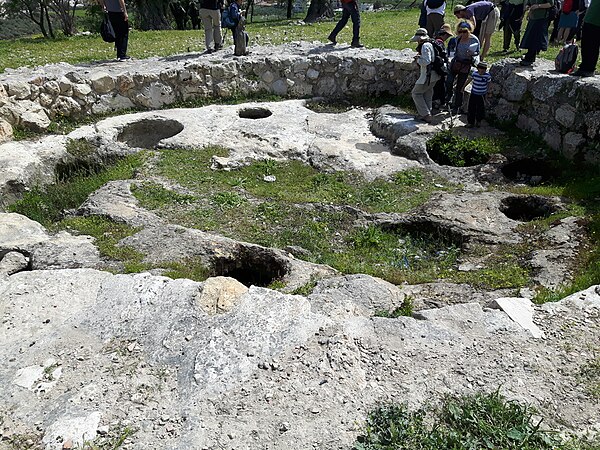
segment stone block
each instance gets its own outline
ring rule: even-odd
[[[569,159],[573,160],[577,155],[579,151],[586,141],[582,134],[572,132],[568,132],[563,139],[563,154]]]
[[[61,77],[58,81],[60,92],[61,95],[65,95],[68,96],[72,95],[72,84],[69,79],[65,77]]]
[[[500,298],[493,301],[492,306],[502,310],[515,322],[525,329],[529,331],[534,338],[541,338],[545,335],[533,321],[533,305],[530,300],[523,298]]]
[[[11,80],[8,84],[8,96],[16,98],[14,99],[20,100],[29,99],[31,92],[30,86],[28,82],[21,80]]]
[[[288,91],[288,85],[286,81],[281,79],[279,79],[272,84],[271,88],[273,93],[277,95],[281,95],[282,96],[287,95]]]
[[[107,93],[111,91],[115,88],[115,80],[106,72],[99,71],[91,74],[90,77],[90,81],[92,85],[94,91],[99,94],[103,94]]]
[[[91,87],[88,84],[84,83],[73,84],[73,95],[78,98],[84,98],[88,96],[92,91]]]
[[[585,113],[584,118],[585,124],[587,128],[587,134],[588,138],[593,139],[600,135],[600,111],[593,111]]]
[[[270,71],[268,70],[264,72],[263,73],[261,76],[262,81],[263,81],[268,84],[272,83],[274,81],[275,77],[275,75]]]
[[[561,134],[558,130],[553,128],[549,128],[543,135],[543,139],[552,149],[556,150],[560,150],[562,143],[562,138]]]
[[[55,97],[56,96],[60,94],[60,86],[58,82],[54,80],[52,80],[47,82],[42,85],[43,90],[48,94]]]
[[[566,104],[562,104],[555,112],[555,120],[559,123],[564,127],[568,128],[572,128],[575,122],[576,114],[576,110],[573,106]]]
[[[117,94],[107,94],[100,97],[92,106],[92,113],[99,114],[133,108],[135,106],[133,102],[128,98]]]
[[[12,140],[13,134],[13,129],[10,123],[9,123],[5,120],[1,118],[0,119],[0,143],[6,142]]]
[[[363,65],[365,66],[360,66],[358,72],[358,76],[362,79],[366,81],[373,81],[374,83],[377,73],[377,72],[374,66],[370,65]]]
[[[311,69],[308,70],[306,74],[306,77],[311,80],[315,80],[319,78],[320,74],[321,73],[317,70],[311,68]]]
[[[526,92],[527,92],[529,79],[522,73],[511,73],[503,84],[502,89],[502,94],[505,99],[509,101],[517,102],[522,100]]]

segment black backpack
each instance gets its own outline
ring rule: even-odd
[[[427,69],[429,74],[431,71],[435,71],[439,75],[443,77],[448,74],[447,63],[448,61],[444,45],[436,40],[432,40],[431,43],[433,47],[434,51],[434,60],[429,65]]]
[[[573,43],[569,44],[566,44],[559,52],[555,60],[555,68],[557,72],[565,74],[571,73],[574,69],[577,59],[579,51],[577,44]]]
[[[108,14],[105,13],[103,22],[101,23],[100,32],[102,39],[106,42],[112,43],[116,41],[116,35],[113,27],[110,21]]]
[[[547,19],[551,22],[555,20],[558,16],[560,14],[561,6],[561,5],[558,0],[554,0],[552,1],[552,5],[551,7],[547,9]]]

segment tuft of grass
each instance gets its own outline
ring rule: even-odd
[[[163,275],[173,279],[184,278],[199,282],[204,281],[211,276],[211,271],[204,265],[200,259],[194,258],[196,259],[190,259],[180,262],[170,262],[161,264],[166,270]]]
[[[396,308],[390,311],[382,310],[376,311],[374,315],[375,317],[396,318],[403,316],[412,317],[414,310],[414,299],[410,296],[405,296],[402,306]]]
[[[135,154],[122,159],[111,165],[92,174],[88,172],[72,174],[69,178],[68,174],[61,175],[61,180],[44,188],[38,187],[24,194],[22,199],[9,206],[8,211],[22,214],[40,223],[49,229],[63,217],[65,210],[79,207],[87,198],[93,192],[109,181],[133,178],[137,169],[143,165],[143,155]]]
[[[159,184],[151,182],[144,182],[137,184],[132,184],[131,189],[132,193],[140,203],[143,208],[154,210],[167,205],[182,205],[194,202],[196,199],[193,195],[181,194],[165,188]]]
[[[462,450],[485,449],[520,450],[562,450],[582,448],[579,441],[563,441],[557,432],[541,429],[542,419],[536,419],[537,411],[528,405],[508,400],[497,391],[489,393],[478,393],[462,396],[448,396],[444,398],[440,407],[432,410],[423,408],[416,411],[409,411],[405,405],[384,405],[379,407],[368,416],[363,434],[358,438],[354,450],[436,450],[445,449]]]
[[[283,281],[279,280],[274,280],[267,286],[269,289],[276,290],[280,290],[285,288],[287,286],[286,285]]]
[[[127,426],[119,425],[110,429],[106,436],[99,436],[91,441],[86,441],[81,445],[74,448],[77,450],[117,450],[123,447],[123,445],[127,439],[131,437],[135,432],[134,428]]]
[[[486,162],[492,154],[501,152],[497,142],[487,137],[473,139],[463,138],[458,136],[450,129],[441,131],[427,142],[427,151],[432,160],[441,165],[446,165],[458,167],[463,167],[481,164]]]
[[[95,153],[96,149],[90,142],[85,139],[81,138],[82,139],[69,139],[66,145],[66,151],[72,156],[79,159],[87,159]]]
[[[295,295],[308,296],[312,293],[317,284],[317,280],[312,277],[311,277],[310,281],[292,291],[291,294]]]
[[[131,227],[125,224],[118,223],[104,217],[98,216],[89,216],[85,217],[72,217],[64,219],[54,226],[54,230],[65,230],[91,236],[95,238],[95,243],[101,255],[111,259],[121,261],[126,264],[140,264],[143,258],[143,254],[130,247],[116,245],[123,239],[136,233],[139,229]],[[148,268],[139,266],[139,270],[132,270],[127,272],[139,272]]]

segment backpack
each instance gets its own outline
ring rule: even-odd
[[[101,22],[100,32],[102,39],[106,42],[112,43],[116,41],[116,35],[113,27],[110,21],[108,14],[105,14],[104,17],[102,24]]]
[[[243,16],[233,31],[234,35],[234,40],[235,44],[234,49],[234,56],[240,56],[247,55],[248,51],[247,49],[249,42],[249,36],[245,29],[245,22]]]
[[[435,9],[439,8],[444,4],[445,0],[426,0],[425,5],[430,9]]]
[[[430,78],[431,71],[435,71],[439,75],[443,77],[448,74],[447,65],[447,58],[445,49],[442,43],[438,42],[439,41],[435,40],[431,41],[434,51],[434,60],[427,67],[428,78]]]
[[[223,28],[227,28],[231,29],[235,28],[236,24],[232,18],[231,19],[230,8],[227,8],[222,11],[221,16],[221,27]]]
[[[557,72],[565,74],[571,73],[574,69],[577,60],[578,54],[578,46],[574,43],[566,44],[559,52],[555,60],[555,68]]]

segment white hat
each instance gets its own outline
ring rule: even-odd
[[[429,37],[428,35],[428,31],[424,28],[420,28],[416,30],[415,35],[408,41],[411,42],[416,42],[420,41]]]

